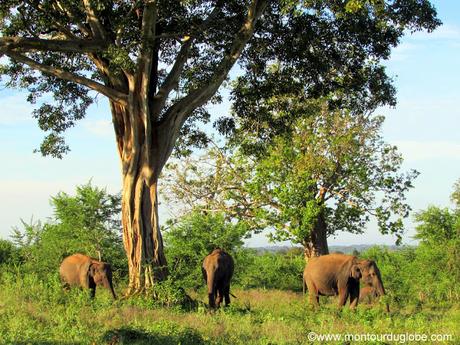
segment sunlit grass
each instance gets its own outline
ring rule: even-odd
[[[390,314],[385,313],[383,306],[370,306],[360,305],[355,312],[348,309],[338,310],[335,298],[322,298],[320,310],[315,310],[309,304],[307,298],[300,293],[276,290],[243,290],[234,288],[233,293],[238,297],[233,299],[230,307],[211,312],[205,308],[205,291],[191,294],[198,302],[193,310],[185,311],[178,308],[159,307],[147,300],[120,300],[112,302],[109,294],[102,290],[97,293],[95,300],[91,301],[88,294],[76,289],[67,292],[63,292],[56,278],[44,283],[32,274],[23,278],[4,276],[0,291],[0,343],[64,344],[309,344],[308,333],[313,331],[319,334],[395,333],[452,334],[454,345],[460,339],[457,328],[460,323],[460,307],[441,308],[432,306],[393,308]]]

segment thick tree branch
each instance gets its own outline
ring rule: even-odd
[[[93,36],[97,39],[103,39],[105,40],[107,36],[105,30],[103,26],[100,22],[98,17],[95,12],[94,8],[92,6],[92,2],[94,1],[88,0],[83,0],[84,8],[85,6],[85,11],[87,16],[87,20],[90,26]]]
[[[79,29],[83,35],[89,37],[91,36],[91,32],[89,28],[84,25],[77,17],[78,17],[77,13],[74,12],[70,6],[67,6],[60,1],[56,0],[54,4],[53,5],[57,10],[63,13],[68,17],[71,22],[78,26]]]
[[[190,33],[190,36],[183,37],[183,42],[174,64],[171,70],[154,98],[154,107],[152,111],[154,118],[158,118],[161,110],[164,106],[171,91],[177,86],[185,64],[187,61],[191,47],[194,41],[196,32],[202,33],[213,21],[222,8],[224,1],[218,1],[210,14],[197,29],[194,33]]]
[[[48,74],[56,77],[62,79],[77,83],[85,86],[95,91],[105,95],[113,101],[118,103],[122,105],[127,105],[127,95],[123,93],[108,87],[92,80],[76,74],[64,70],[60,68],[54,67],[37,62],[25,56],[12,51],[8,51],[4,53],[12,59],[16,61],[27,65],[46,74]]]
[[[101,52],[107,49],[108,43],[102,40],[81,40],[77,39],[69,40],[59,40],[24,37],[0,37],[0,53],[8,51],[6,50],[18,49],[22,51],[50,51],[61,52],[84,53],[88,53]]]
[[[190,49],[192,45],[193,39],[188,37],[182,45],[180,50],[177,56],[174,64],[170,72],[166,78],[162,85],[154,97],[154,100],[152,112],[154,118],[158,118],[161,110],[162,110],[170,93],[178,83],[181,74],[184,66],[187,60]]]
[[[233,40],[231,47],[222,59],[215,71],[209,83],[197,89],[193,90],[185,97],[169,108],[162,122],[161,126],[167,126],[162,132],[166,134],[169,138],[169,146],[161,160],[165,162],[171,153],[182,126],[193,110],[202,105],[213,96],[227,76],[229,72],[241,54],[246,44],[252,36],[256,22],[260,17],[268,4],[268,0],[253,0],[248,10],[247,16],[243,24]]]
[[[143,13],[142,25],[141,34],[141,44],[140,55],[138,61],[138,78],[142,77],[142,80],[144,84],[145,91],[147,91],[153,59],[153,55],[155,39],[155,33],[157,17],[157,4],[155,0],[149,0],[145,5]]]

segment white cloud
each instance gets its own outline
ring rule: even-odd
[[[2,97],[0,100],[1,105],[0,110],[0,124],[5,125],[12,125],[32,121],[33,119],[31,115],[33,109],[31,105],[25,100],[24,94],[17,94],[10,96]]]
[[[391,61],[395,62],[396,61],[402,61],[408,58],[413,52],[418,47],[415,44],[407,42],[403,42],[395,48],[392,49],[391,57]]]
[[[410,32],[406,32],[404,38],[399,45],[392,49],[391,61],[396,62],[404,61],[411,56],[415,55],[415,51],[424,45],[428,41],[447,41],[454,47],[460,45],[460,27],[446,24],[448,25],[443,25],[430,33],[426,31],[418,31],[412,34]]]
[[[406,160],[420,160],[443,159],[451,159],[456,160],[460,159],[460,143],[448,141],[395,141],[391,143],[396,145]]]
[[[409,36],[411,38],[415,40],[460,40],[460,27],[453,25],[446,24],[437,28],[437,29],[430,33],[426,31],[420,31],[413,34]]]

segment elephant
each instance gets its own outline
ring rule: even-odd
[[[96,286],[103,286],[109,290],[114,300],[117,298],[112,283],[112,272],[110,264],[97,260],[85,255],[78,253],[67,257],[63,260],[60,266],[60,274],[61,280],[66,288],[74,286],[79,286],[83,288],[89,288],[91,291],[91,298],[94,298],[95,294]]]
[[[224,297],[226,306],[230,305],[230,284],[234,269],[234,262],[232,257],[227,253],[218,247],[212,251],[209,255],[204,258],[202,266],[202,271],[203,277],[207,284],[208,292],[209,307],[213,309],[218,308]]]
[[[359,298],[359,282],[362,276],[361,270],[358,264],[357,258],[353,256],[341,254],[330,254],[311,258],[304,269],[303,278],[303,292],[308,287],[309,294],[311,303],[315,306],[319,306],[319,295],[332,296],[339,295],[339,307],[343,307],[350,297],[350,308],[353,309],[357,306]]]

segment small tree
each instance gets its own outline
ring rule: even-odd
[[[18,249],[14,244],[14,243],[8,240],[0,239],[0,266],[4,264],[19,264],[20,260],[19,250]]]
[[[454,185],[454,190],[451,195],[451,199],[454,203],[454,209],[442,208],[434,206],[429,206],[426,210],[420,211],[415,214],[415,220],[418,224],[416,227],[416,238],[421,241],[419,251],[428,253],[428,256],[438,257],[437,261],[442,261],[436,263],[440,270],[448,270],[453,285],[451,289],[456,290],[458,294],[460,292],[457,287],[460,280],[460,266],[458,258],[460,257],[460,200],[458,197],[460,194],[460,179]]]

